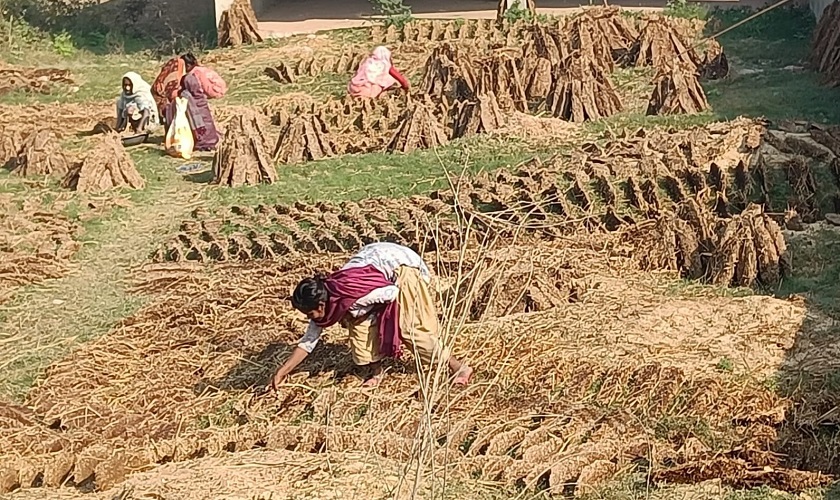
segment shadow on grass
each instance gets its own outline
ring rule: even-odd
[[[297,346],[296,344],[272,343],[266,346],[260,351],[247,355],[220,380],[202,380],[193,389],[198,395],[211,387],[226,391],[241,391],[254,388],[260,389],[266,386],[277,369],[287,358]],[[295,372],[308,372],[310,376],[317,376],[325,373],[334,372],[335,379],[340,379],[354,372],[354,367],[350,361],[350,351],[346,345],[326,342],[320,342],[311,355],[309,355]]]
[[[780,393],[791,400],[793,406],[788,409],[785,420],[778,430],[777,451],[785,455],[788,466],[840,475],[840,375],[840,257],[840,228],[826,227],[822,229],[796,233],[788,238],[792,269],[791,275],[783,280],[776,296],[801,301],[806,308],[806,315],[792,347],[788,352],[775,382]]]
[[[212,169],[209,169],[196,173],[184,175],[184,179],[190,182],[198,184],[209,184],[213,181],[214,175]]]
[[[708,99],[716,115],[722,119],[731,119],[737,116],[765,117],[772,120],[798,119],[824,123],[840,123],[840,106],[827,104],[840,102],[840,90],[820,86],[820,76],[807,69],[810,38],[815,26],[813,14],[807,8],[790,8],[782,7],[766,14],[721,36],[719,40],[730,60],[731,68],[730,76],[723,80],[703,83]],[[749,16],[753,12],[745,10],[728,9],[713,12],[705,34],[711,35]]]

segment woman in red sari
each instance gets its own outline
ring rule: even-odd
[[[173,103],[180,93],[182,80],[186,74],[185,65],[184,60],[179,56],[168,61],[164,65],[152,86],[152,94],[157,105],[160,117],[167,119],[167,125],[169,122],[166,113],[167,108]]]

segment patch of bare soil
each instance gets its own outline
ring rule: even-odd
[[[0,304],[13,296],[16,289],[21,286],[63,276],[67,271],[67,261],[80,247],[77,237],[80,231],[78,225],[59,213],[62,201],[58,201],[50,205],[45,205],[38,199],[31,199],[20,202],[9,195],[0,196]]]

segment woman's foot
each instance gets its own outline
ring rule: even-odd
[[[362,385],[362,387],[367,388],[373,388],[378,387],[381,383],[384,377],[384,373],[380,373],[371,377],[365,381]]]
[[[473,369],[465,364],[454,374],[453,385],[464,386],[468,385],[470,381],[473,374]]]

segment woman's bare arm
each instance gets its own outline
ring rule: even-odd
[[[272,379],[271,383],[268,388],[276,391],[283,381],[309,354],[307,351],[299,347],[296,347],[288,359],[280,366]]]

